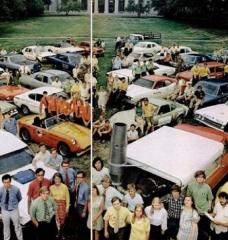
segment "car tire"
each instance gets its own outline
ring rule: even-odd
[[[27,106],[23,105],[21,106],[21,110],[24,115],[28,115],[30,112],[29,108]]]
[[[66,146],[68,145],[62,142],[61,141],[58,145],[57,149],[60,154],[64,157],[68,156],[70,154],[70,150],[68,146]]]
[[[21,139],[25,142],[29,142],[31,139],[30,133],[29,132],[26,128],[22,128],[20,131],[20,135]]]

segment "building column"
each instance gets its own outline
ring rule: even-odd
[[[97,14],[98,12],[98,0],[94,0],[94,13]]]
[[[119,0],[115,0],[114,14],[118,14],[119,12]]]
[[[104,12],[105,14],[109,14],[109,0],[105,0],[105,8]]]
[[[128,5],[128,0],[125,0],[124,5],[125,10],[126,9]]]

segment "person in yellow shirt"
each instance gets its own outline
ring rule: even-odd
[[[192,75],[192,86],[194,86],[199,80],[200,67],[198,63],[197,63],[192,67],[191,71]]]
[[[79,81],[77,80],[74,81],[76,82],[72,85],[71,90],[71,97],[73,97],[76,93],[80,94],[81,85]]]
[[[199,72],[199,79],[202,80],[207,80],[210,74],[210,71],[207,65],[207,63],[204,63],[204,65],[200,67]]]
[[[224,67],[224,76],[227,81],[228,79],[228,60],[227,60]]]
[[[154,130],[153,121],[153,116],[156,108],[155,108],[153,104],[149,103],[148,97],[147,99],[146,97],[142,103],[143,116],[144,116],[147,126],[147,128],[145,134],[147,134],[150,130],[152,131]]]

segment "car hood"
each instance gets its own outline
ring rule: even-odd
[[[50,128],[50,131],[54,131],[56,133],[61,135],[61,136],[65,135],[64,136],[73,140],[75,139],[82,150],[90,146],[91,142],[90,141],[91,136],[90,135],[90,129],[84,127],[70,122],[64,122]]]
[[[197,114],[203,115],[202,116],[210,119],[211,120],[218,122],[222,124],[226,124],[228,121],[228,106],[224,104],[218,104],[220,105],[216,105],[209,107],[203,108],[196,111],[196,115]]]
[[[13,99],[9,99],[7,98],[12,98],[17,95],[24,93],[28,91],[29,90],[20,86],[5,86],[0,88],[0,98],[5,98],[7,100],[11,100]]]
[[[4,101],[0,101],[0,108],[2,112],[3,113],[10,112],[8,111],[13,111],[13,113],[17,113],[17,110],[15,105],[9,103]]]
[[[57,55],[55,53],[47,51],[48,52],[40,52],[38,55],[38,57],[44,57]]]
[[[128,86],[127,95],[129,97],[130,97],[134,99],[136,97],[140,95],[144,95],[146,96],[147,94],[152,92],[152,90],[147,88],[143,87],[133,84],[132,84]]]

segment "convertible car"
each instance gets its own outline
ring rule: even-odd
[[[43,142],[50,147],[56,148],[62,156],[66,156],[72,153],[76,153],[77,155],[81,155],[86,152],[90,149],[90,129],[84,127],[69,121],[66,121],[57,116],[52,117],[45,119],[40,119],[38,115],[30,115],[22,118],[18,120],[19,132],[21,139],[26,142],[33,141],[37,143]]]

